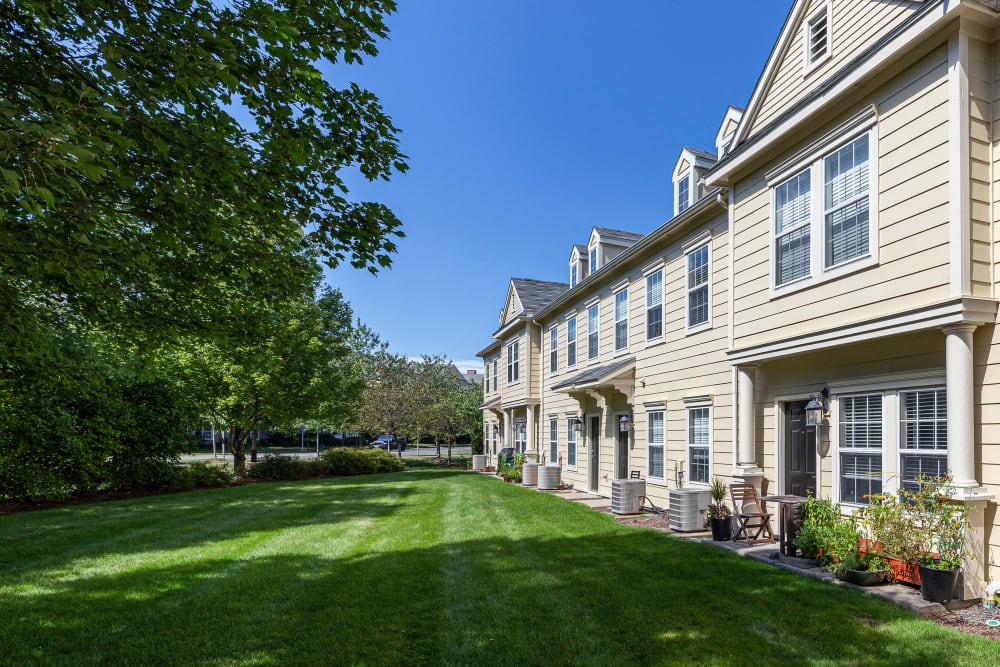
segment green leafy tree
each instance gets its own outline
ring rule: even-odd
[[[382,348],[365,361],[365,384],[360,408],[355,423],[357,430],[373,433],[385,433],[397,436],[404,434],[418,435],[423,424],[421,414],[421,387],[418,382],[416,364],[403,356],[390,353]],[[403,453],[400,447],[399,453],[400,459]]]
[[[59,303],[79,317],[132,339],[186,335],[196,330],[216,337],[239,332],[250,305],[263,308],[299,295],[315,276],[317,258],[332,267],[344,262],[373,271],[389,266],[401,222],[381,203],[352,200],[344,179],[345,170],[354,170],[371,180],[386,179],[408,167],[397,143],[397,130],[373,93],[352,84],[334,87],[323,68],[357,64],[377,54],[376,43],[388,35],[384,16],[396,9],[393,0],[281,0],[138,0],[6,0],[0,8],[0,302],[9,323],[0,340],[10,348],[41,329],[32,321],[38,304]]]

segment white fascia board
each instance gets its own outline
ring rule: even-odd
[[[886,45],[873,57],[861,63],[832,87],[787,118],[763,136],[747,150],[735,153],[718,164],[707,176],[707,185],[715,187],[726,187],[732,174],[757,159],[759,154],[785,141],[789,134],[807,120],[816,116],[891,61],[904,55],[913,46],[941,25],[942,20],[955,14],[961,3],[953,3],[940,0],[933,0],[923,15]],[[744,124],[750,119],[747,113],[741,122],[741,130],[745,132]],[[742,137],[736,136],[734,143],[741,141]]]
[[[980,325],[996,321],[997,301],[992,299],[958,298],[923,307],[888,317],[859,324],[796,337],[737,350],[730,351],[727,356],[732,364],[742,364],[763,362],[802,353],[950,325],[968,323]]]

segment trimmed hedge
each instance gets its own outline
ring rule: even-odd
[[[256,479],[282,480],[291,481],[327,476],[346,476],[392,472],[398,472],[405,469],[403,462],[391,454],[381,449],[336,448],[324,451],[317,459],[309,459],[286,456],[268,455],[248,468],[247,476]]]
[[[266,455],[259,461],[249,466],[246,476],[256,479],[281,480],[300,480],[323,475],[322,467],[317,459],[306,459],[288,456]]]
[[[187,490],[192,489],[225,486],[232,481],[233,475],[229,468],[203,461],[198,461],[185,465],[176,466],[172,489],[177,490]]]

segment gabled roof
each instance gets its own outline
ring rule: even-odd
[[[544,281],[522,278],[511,278],[511,285],[516,290],[524,313],[532,314],[536,313],[542,308],[570,288],[567,283]]]
[[[582,372],[552,386],[552,391],[567,391],[599,386],[616,375],[628,370],[635,365],[635,357],[629,357],[612,363],[594,367]]]
[[[673,173],[675,178],[683,171],[686,171],[686,167],[682,168],[685,163],[693,164],[693,166],[706,169],[711,168],[718,160],[716,154],[685,146],[681,150],[676,161]]]
[[[645,235],[626,231],[594,226],[592,230],[597,232],[600,236],[618,237],[635,241],[640,240]]]
[[[689,147],[684,147],[685,150],[689,151],[697,157],[704,158],[704,159],[714,163],[718,159],[716,154],[706,151]]]

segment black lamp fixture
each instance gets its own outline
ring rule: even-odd
[[[632,423],[632,415],[631,410],[630,412],[621,416],[618,421],[619,429],[619,433],[627,433],[629,430]]]
[[[574,431],[578,432],[578,433],[583,431],[584,422],[578,415],[573,418],[573,427]]]
[[[824,387],[821,392],[812,394],[809,401],[805,407],[806,419],[806,426],[817,428],[823,425],[824,420],[829,408],[829,392],[828,388]]]

